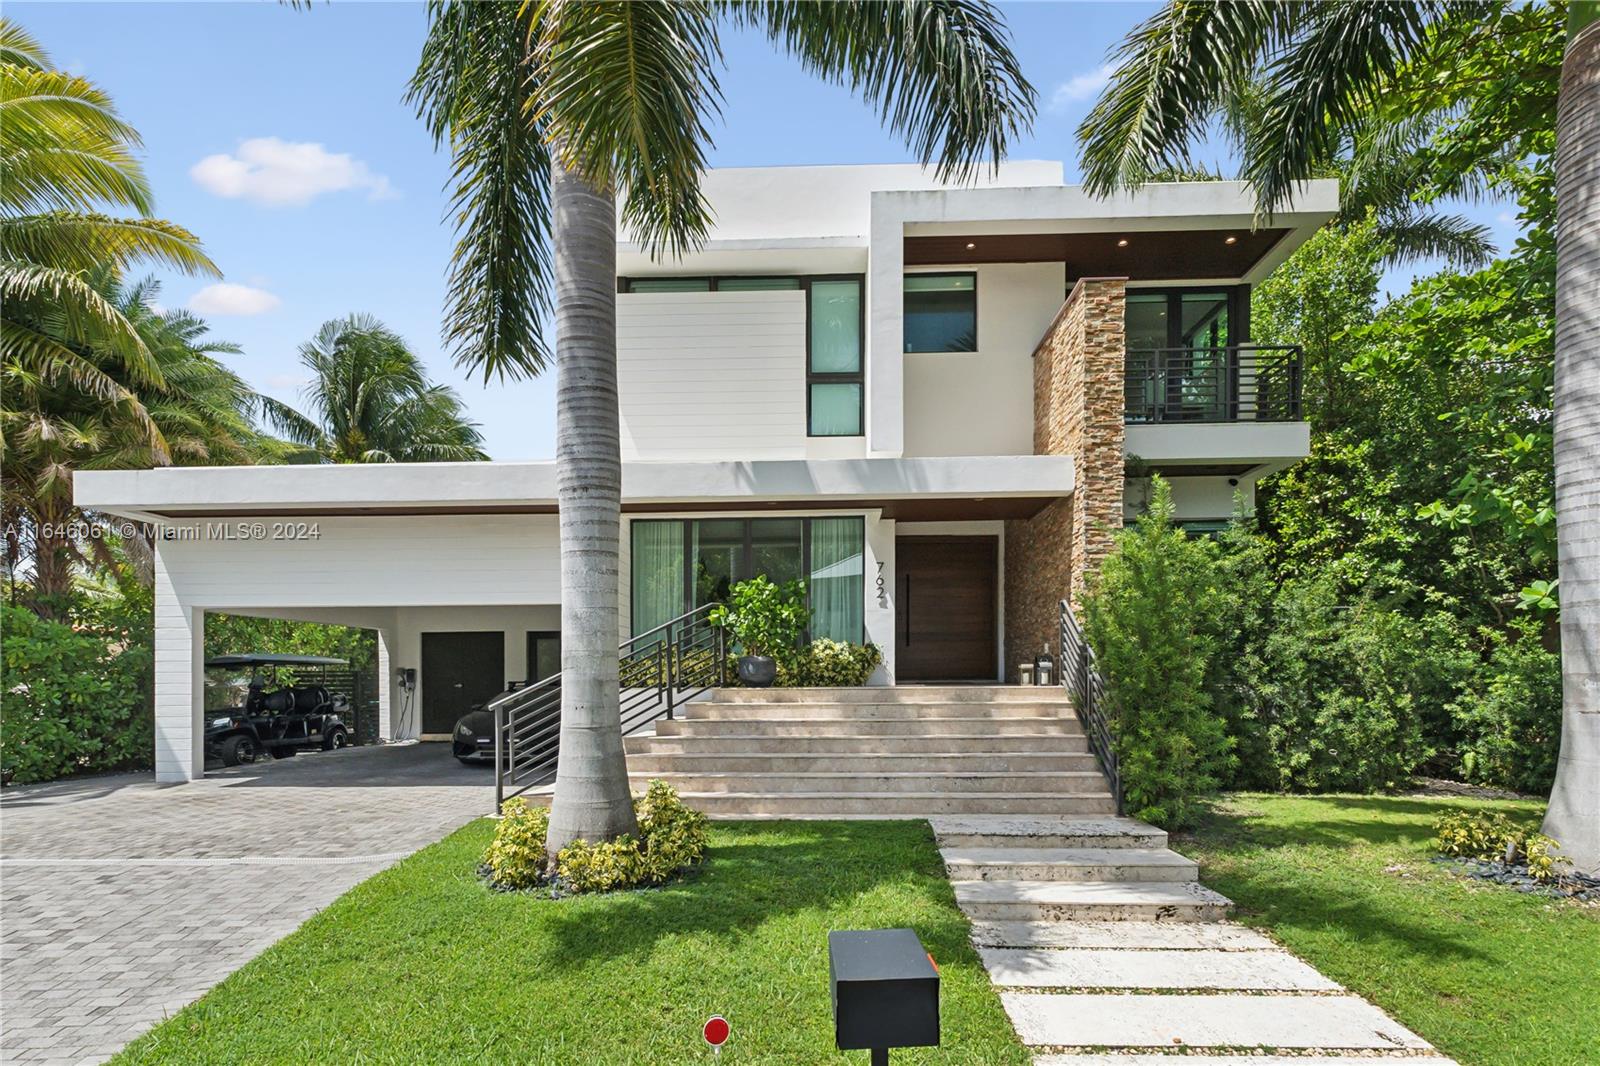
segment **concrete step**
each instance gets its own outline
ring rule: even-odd
[[[968,685],[900,685],[896,686],[866,686],[842,688],[725,688],[712,690],[707,698],[696,703],[841,703],[854,702],[887,703],[966,702],[989,703],[1014,700],[1029,702],[1071,702],[1065,690],[1058,686]]]
[[[758,816],[807,817],[925,818],[942,814],[994,814],[1044,810],[1059,814],[1082,815],[1103,814],[1113,809],[1114,803],[1108,793],[973,793],[925,792],[873,793],[830,791],[782,793],[757,791],[749,792],[680,792],[684,803],[710,816],[733,818]]]
[[[711,773],[744,773],[783,774],[833,771],[843,773],[901,772],[1000,773],[1066,771],[1099,773],[1097,760],[1090,754],[1053,752],[1039,753],[1010,752],[996,753],[899,753],[885,752],[866,754],[820,753],[766,753],[743,751],[711,753],[696,750],[682,753],[648,751],[626,757],[630,772],[686,774]]]
[[[930,736],[986,734],[1000,736],[1051,734],[1081,737],[1083,731],[1075,719],[1034,717],[967,718],[838,719],[784,718],[768,716],[760,719],[686,719],[660,720],[655,723],[655,735],[660,736],[683,736],[752,735],[804,737],[853,736]]]
[[[696,702],[682,708],[681,716],[690,720],[759,720],[770,717],[800,716],[808,720],[831,719],[865,720],[872,719],[973,718],[1077,718],[1069,705],[1061,704],[1015,701],[984,703],[972,701],[912,703],[901,702],[881,703],[853,701],[775,704]]]
[[[1279,949],[1273,941],[1255,930],[1225,922],[1161,922],[1084,920],[1071,922],[977,921],[972,923],[971,940],[978,947],[1200,950],[1233,951],[1265,951]]]
[[[1013,992],[1000,997],[1023,1042],[1031,1046],[1159,1049],[1221,1047],[1232,1048],[1375,1050],[1431,1049],[1429,1044],[1358,997],[1338,995],[1270,996],[1239,994],[1085,994],[1059,995]]]
[[[1136,819],[1124,817],[1077,819],[1037,816],[1033,817],[951,817],[932,820],[931,824],[941,847],[1134,848],[1165,848],[1168,842],[1166,832]]]
[[[1018,847],[941,848],[951,880],[1000,880],[1081,882],[1088,881],[1117,882],[1192,882],[1198,878],[1198,864],[1168,849],[1122,848],[1040,848]]]
[[[1386,1055],[1340,1054],[1334,1056],[1198,1054],[1177,1056],[1157,1053],[1151,1054],[1087,1053],[1083,1054],[1055,1054],[1035,1056],[1032,1066],[1397,1066],[1456,1066],[1455,1061],[1436,1055],[1409,1055],[1399,1058]]]
[[[1139,951],[1071,948],[983,948],[978,950],[993,983],[999,987],[1074,989],[1155,989],[1326,992],[1343,991],[1341,987],[1286,951],[1154,950]]]
[[[1033,921],[1124,920],[1198,922],[1216,921],[1224,917],[1231,901],[1196,882],[1172,883],[1062,882],[973,880],[952,882],[958,904],[971,919],[989,921]]]
[[[1044,794],[1104,793],[1107,786],[1099,770],[1007,773],[961,772],[879,772],[729,773],[642,773],[630,767],[630,778],[636,788],[641,788],[656,776],[666,780],[682,793],[771,791],[775,793],[844,791],[857,793],[890,794],[907,792],[978,793],[1028,792]]]
[[[630,754],[684,754],[873,755],[968,755],[991,754],[1069,755],[1088,754],[1086,738],[1060,733],[1037,733],[1029,734],[1005,734],[885,735],[779,736],[738,734],[625,737],[625,750]]]

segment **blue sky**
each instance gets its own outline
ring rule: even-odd
[[[58,64],[98,82],[142,135],[159,214],[196,232],[226,276],[223,283],[165,275],[161,303],[204,312],[216,335],[244,346],[229,362],[258,389],[294,402],[302,380],[295,351],[324,320],[356,311],[371,312],[402,334],[439,379],[458,387],[496,459],[533,459],[553,456],[553,379],[485,384],[455,368],[439,342],[439,321],[452,236],[442,218],[447,165],[401,98],[425,31],[424,6],[343,0],[298,13],[271,3],[14,3],[6,12],[40,38]],[[757,36],[725,35],[725,107],[712,165],[909,162],[908,154],[849,92],[813,81]],[[1074,129],[1100,89],[1106,52],[1156,4],[1024,3],[1005,6],[1025,72],[1041,94],[1041,115],[1013,157],[1065,160],[1071,181],[1077,172]],[[1503,204],[1469,208],[1506,246],[1514,233]]]

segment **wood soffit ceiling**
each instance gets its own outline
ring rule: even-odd
[[[1085,233],[910,236],[904,239],[904,257],[906,266],[1047,262],[1065,262],[1069,281],[1082,277],[1126,277],[1132,280],[1239,277],[1249,272],[1290,230],[1283,228],[1254,231],[1208,230]],[[1129,242],[1119,248],[1120,239]]]

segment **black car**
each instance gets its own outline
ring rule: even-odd
[[[280,671],[306,670],[349,665],[346,660],[319,656],[254,654],[221,656],[206,661],[206,668],[250,673],[244,697],[237,705],[207,712],[204,740],[207,755],[220,759],[228,767],[253,762],[266,753],[278,758],[290,758],[303,749],[338,750],[352,742],[345,718],[349,711],[348,698],[320,684],[269,686]]]
[[[511,693],[526,687],[527,681],[517,681],[510,684],[508,688],[485,701],[474,705],[470,711],[458,720],[452,733],[452,754],[464,764],[484,763],[492,764],[494,760],[493,713],[486,709],[489,704]]]

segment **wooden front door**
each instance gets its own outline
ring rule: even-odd
[[[476,705],[486,701],[505,689],[504,633],[499,631],[441,632],[421,634],[421,664],[422,732],[426,734],[451,734],[458,720]]]
[[[997,673],[997,542],[994,536],[908,536],[896,538],[896,679],[903,681],[932,680],[995,680]]]

